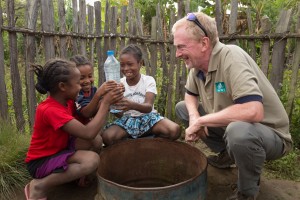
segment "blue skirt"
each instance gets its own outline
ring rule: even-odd
[[[148,131],[158,122],[165,118],[156,113],[150,112],[152,113],[148,113],[141,116],[134,117],[127,115],[125,115],[122,117],[107,125],[106,128],[107,128],[113,125],[116,125],[123,128],[132,138],[136,138],[140,137]]]

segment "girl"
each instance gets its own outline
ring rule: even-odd
[[[117,87],[104,95],[102,101],[94,118],[86,125],[84,125],[74,118],[75,108],[74,100],[76,100],[80,88],[80,72],[76,67],[75,63],[60,59],[52,59],[45,63],[44,67],[37,65],[32,66],[37,78],[36,90],[45,95],[48,91],[49,97],[38,105],[36,112],[34,128],[28,152],[25,160],[29,172],[33,179],[30,183],[25,186],[25,194],[27,199],[46,199],[46,192],[53,187],[85,176],[95,171],[99,163],[99,158],[98,154],[92,151],[82,150],[75,151],[74,142],[69,135],[84,139],[94,139],[104,124],[110,105],[122,99],[123,93],[121,89]]]
[[[156,83],[153,77],[141,74],[140,70],[143,63],[141,50],[138,46],[131,44],[126,47],[121,51],[120,60],[121,72],[125,77],[121,78],[121,82],[125,87],[124,98],[116,104],[118,110],[122,110],[122,113],[116,114],[116,116],[121,117],[106,127],[108,127],[102,134],[103,141],[105,145],[110,145],[121,139],[129,137],[136,138],[149,135],[151,133],[158,137],[162,137],[174,140],[178,139],[180,135],[180,126],[177,124],[159,115],[154,108],[154,100],[157,93],[156,87]]]
[[[108,91],[119,86],[115,81],[108,81],[104,83],[97,89],[94,85],[94,72],[92,64],[85,56],[81,55],[76,55],[72,57],[71,56],[70,60],[75,63],[81,74],[80,79],[80,83],[81,89],[77,98],[76,103],[76,110],[78,114],[78,120],[85,124],[89,122],[92,118],[96,114],[98,106],[100,105],[101,101],[99,101]],[[92,149],[97,152],[101,151],[102,145],[102,139],[99,132],[93,141],[88,140],[84,140],[79,138],[77,138],[75,143],[76,149]]]

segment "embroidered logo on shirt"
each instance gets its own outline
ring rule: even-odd
[[[218,82],[216,83],[215,84],[216,88],[216,92],[219,93],[225,93],[226,91],[226,87],[224,82]]]

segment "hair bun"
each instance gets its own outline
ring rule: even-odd
[[[36,90],[40,93],[42,94],[46,94],[47,92],[47,88],[46,90],[44,86],[41,86],[43,85],[39,82],[37,82],[35,86]]]

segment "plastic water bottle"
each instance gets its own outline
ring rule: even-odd
[[[118,60],[114,57],[114,51],[112,50],[108,50],[107,52],[107,56],[108,56],[104,64],[104,69],[106,81],[110,80],[114,80],[119,83],[120,81],[120,64]]]
[[[120,64],[118,60],[114,57],[114,51],[112,50],[108,50],[107,52],[107,56],[108,56],[104,64],[104,69],[106,81],[111,80],[113,80],[119,83],[120,81]],[[111,106],[110,107],[110,112],[113,113],[117,113],[121,112],[121,110],[117,110],[116,108],[117,107],[113,105]]]

